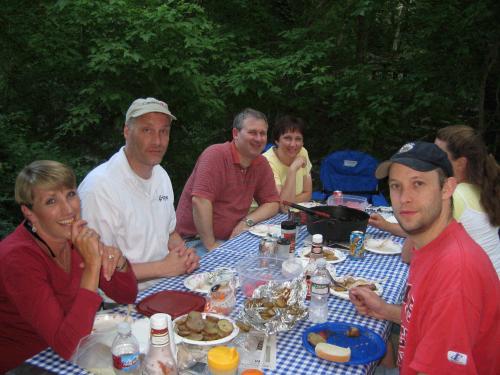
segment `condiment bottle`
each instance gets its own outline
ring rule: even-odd
[[[310,254],[310,258],[318,259],[323,257],[323,236],[320,234],[314,234],[312,237],[311,250]]]
[[[219,313],[217,314],[229,315],[235,307],[236,303],[236,294],[234,286],[233,280],[219,284],[214,285],[211,289],[208,297],[208,301],[205,308],[205,311]]]
[[[294,254],[296,242],[296,224],[292,221],[283,221],[281,224],[281,233],[282,237],[287,238],[290,242],[290,254]]]
[[[208,367],[211,375],[233,375],[237,374],[238,367],[239,363],[239,355],[238,351],[234,348],[230,348],[225,346],[216,346],[208,351],[207,358]]]
[[[289,239],[282,237],[280,237],[277,242],[277,247],[276,256],[280,258],[288,258],[290,255],[290,248],[291,244]]]
[[[165,374],[173,375],[177,375],[177,370],[175,360],[170,347],[169,327],[168,322],[170,318],[169,314],[160,313],[155,314],[150,317],[151,330],[150,347],[143,364],[142,373],[144,375],[161,375]]]
[[[139,374],[140,365],[139,350],[139,344],[137,340],[133,335],[129,323],[125,322],[120,322],[117,327],[118,333],[113,342],[111,348],[113,363],[113,369],[116,374]]]

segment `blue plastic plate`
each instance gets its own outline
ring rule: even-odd
[[[324,331],[328,334],[327,342],[338,346],[351,348],[351,360],[343,364],[357,365],[366,364],[379,359],[385,354],[386,349],[386,345],[383,339],[377,334],[371,330],[365,327],[350,323],[332,322],[327,322],[312,326],[305,330],[302,337],[303,345],[309,353],[316,355],[314,347],[307,341],[308,334],[312,332],[317,333]],[[354,327],[358,328],[360,332],[360,336],[356,337],[347,337],[346,332],[350,327]]]

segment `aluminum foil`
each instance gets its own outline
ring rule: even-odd
[[[259,287],[254,290],[252,298],[246,300],[243,309],[239,312],[238,320],[248,325],[254,329],[269,335],[279,332],[291,330],[298,321],[307,317],[308,311],[304,303],[307,292],[307,288],[302,276],[289,281],[284,282],[270,281],[266,284]],[[267,313],[272,310],[273,317]]]

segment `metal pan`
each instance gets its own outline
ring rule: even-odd
[[[324,242],[349,242],[349,239],[351,232],[356,230],[365,232],[368,224],[369,214],[359,210],[344,206],[316,206],[313,211],[323,212],[329,214],[331,218],[318,218],[318,216],[308,214],[307,223],[307,228],[310,234],[314,234],[318,233],[323,235]]]

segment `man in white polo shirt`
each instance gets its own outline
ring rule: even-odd
[[[124,129],[125,145],[106,162],[93,169],[85,178],[78,189],[82,202],[82,216],[100,235],[103,243],[118,247],[129,260],[139,283],[139,288],[143,289],[151,284],[145,281],[163,277],[175,276],[191,272],[199,266],[199,258],[193,249],[187,249],[183,240],[175,230],[176,222],[173,191],[170,179],[164,168],[159,165],[167,149],[172,121],[176,119],[169,110],[168,104],[153,98],[141,98],[134,101],[127,111]]]

